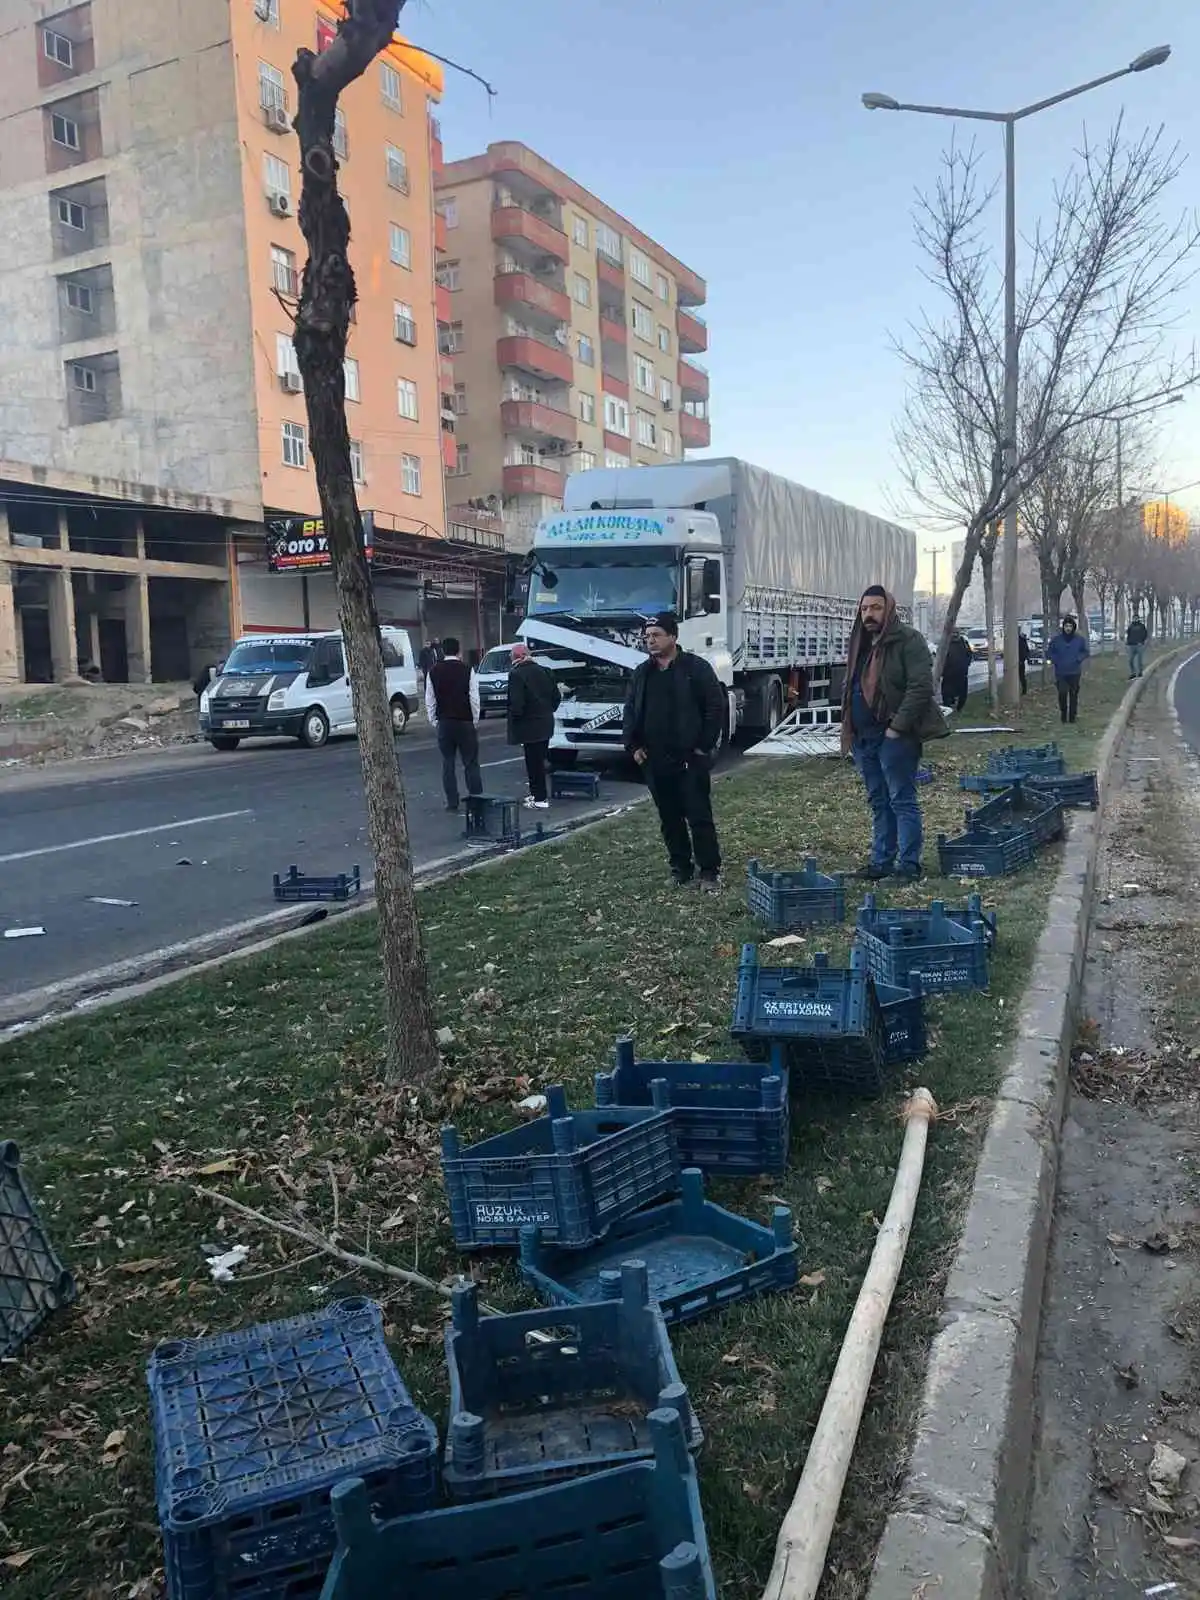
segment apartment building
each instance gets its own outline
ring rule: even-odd
[[[0,0],[0,196],[6,224],[0,236],[0,680],[58,681],[82,669],[114,680],[189,677],[245,628],[328,627],[336,618],[333,580],[317,523],[320,511],[290,325],[306,251],[296,217],[300,188],[291,65],[300,47],[322,50],[335,38],[341,0],[194,0],[166,7],[153,0],[90,0],[61,8],[42,0]],[[381,616],[419,627],[429,589],[470,602],[478,531],[458,554],[448,539],[442,469],[455,461],[441,392],[453,382],[438,353],[433,178],[441,140],[429,111],[443,88],[438,64],[399,41],[343,97],[336,139],[361,297],[345,372],[359,499],[367,515]],[[437,588],[427,570],[440,564],[453,574]]]
[[[597,465],[663,464],[710,445],[708,373],[695,357],[708,348],[707,327],[696,310],[706,299],[705,280],[589,191],[522,143],[492,143],[484,154],[445,165],[435,180],[438,212],[446,243],[438,267],[439,286],[450,299],[449,312],[439,311],[439,335],[454,361],[457,460],[448,489],[451,500],[501,507],[509,550],[527,550],[537,519],[561,505],[563,475]]]

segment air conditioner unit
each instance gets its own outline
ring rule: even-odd
[[[292,207],[290,196],[282,193],[271,193],[268,198],[271,212],[278,217],[286,217],[291,215]]]
[[[663,410],[669,412],[673,410],[673,401],[665,398],[662,402]]]
[[[302,389],[302,379],[300,373],[294,370],[288,370],[280,375],[281,386],[286,391],[292,393],[300,393]]]
[[[291,123],[287,111],[279,105],[271,105],[264,108],[264,119],[268,128],[277,133],[286,134],[291,130]]]

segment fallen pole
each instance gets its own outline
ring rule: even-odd
[[[883,1330],[906,1249],[923,1172],[929,1126],[938,1113],[930,1091],[917,1088],[904,1110],[905,1136],[893,1190],[810,1446],[797,1490],[783,1522],[763,1600],[813,1600],[822,1577],[826,1554],[852,1455]]]

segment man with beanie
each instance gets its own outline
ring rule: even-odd
[[[900,621],[893,597],[879,584],[865,589],[851,638],[843,696],[841,732],[843,754],[852,754],[866,791],[873,822],[872,848],[863,876],[872,881],[889,876],[914,883],[922,877],[923,830],[916,781],[924,740],[946,736],[949,731],[935,702],[930,653],[922,634]]]
[[[477,676],[461,658],[458,639],[447,637],[443,644],[443,657],[432,664],[427,675],[425,702],[429,724],[435,729],[443,766],[443,781],[447,810],[455,813],[459,808],[456,763],[461,755],[468,794],[477,795],[483,793],[477,726],[480,715],[480,694]]]
[[[1062,724],[1075,723],[1077,717],[1079,690],[1084,665],[1091,655],[1087,639],[1078,634],[1076,618],[1072,615],[1063,616],[1059,633],[1052,638],[1047,647],[1046,656],[1053,666]]]
[[[657,809],[674,881],[680,886],[690,884],[698,868],[701,890],[714,893],[718,888],[721,861],[711,802],[710,770],[728,722],[728,697],[709,662],[678,648],[678,617],[664,611],[647,624],[644,636],[649,658],[634,671],[624,709],[624,744],[627,752],[643,772]]]

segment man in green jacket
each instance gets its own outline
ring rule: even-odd
[[[912,883],[922,878],[923,829],[916,780],[924,740],[945,736],[949,731],[935,702],[930,651],[921,633],[900,621],[894,599],[882,586],[874,585],[864,591],[851,639],[843,696],[841,731],[843,754],[852,754],[866,790],[873,821],[872,853],[862,875],[872,881],[892,876]]]

